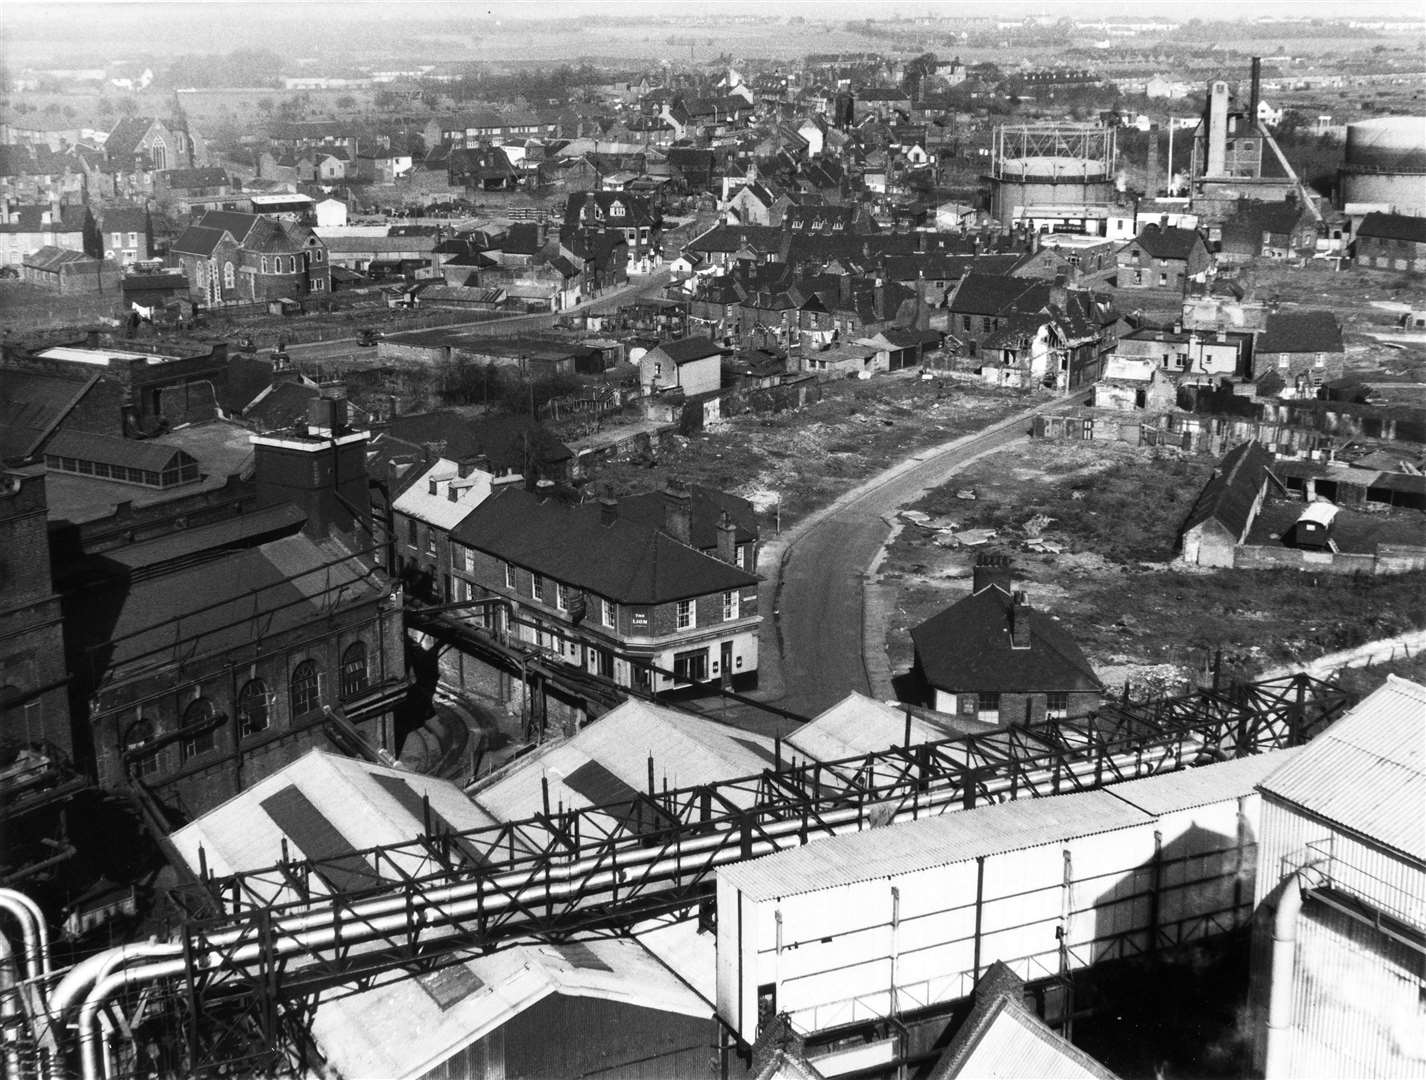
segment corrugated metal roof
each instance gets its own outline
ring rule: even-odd
[[[793,732],[784,741],[786,745],[813,759],[825,762],[842,759],[906,744],[907,718],[902,711],[859,693],[852,693]],[[955,733],[913,715],[910,723],[911,745],[945,739]]]
[[[955,1068],[934,1074],[936,1080],[958,1080],[962,1078],[1025,1078],[1052,1077],[1063,1080],[1104,1080],[1115,1075],[1051,1031],[1038,1019],[1013,1003],[1003,1002],[977,1034],[975,1045],[962,1055]]]
[[[1147,813],[1157,816],[1238,798],[1252,793],[1263,778],[1293,759],[1302,748],[1293,748],[1266,752],[1184,770],[1150,776],[1113,785],[1105,790]]]
[[[944,814],[934,818],[813,841],[801,847],[721,868],[717,874],[752,899],[763,900],[805,893],[962,862],[982,856],[1024,849],[1143,824],[1152,817],[1102,790],[1073,795],[1024,800]]]
[[[1411,857],[1426,862],[1426,724],[1426,686],[1390,675],[1387,682],[1311,742],[1299,756],[1267,777],[1259,787],[1265,793]]]
[[[500,821],[521,820],[544,810],[539,775],[549,778],[551,804],[560,803],[567,809],[598,804],[588,793],[599,791],[588,782],[589,772],[580,773],[592,762],[636,792],[648,790],[648,760],[652,756],[656,784],[672,789],[761,774],[768,767],[773,740],[666,707],[631,699],[587,726],[571,738],[521,760],[521,766],[473,794],[481,806]],[[620,802],[623,797],[615,795],[611,801]]]
[[[564,953],[568,946],[523,946],[472,959],[463,965],[466,981],[477,980],[482,984],[442,1008],[413,977],[319,1004],[311,1030],[329,1061],[343,1076],[407,1078],[425,1075],[456,1053],[495,1030],[552,993],[611,1001],[671,1014],[711,1018],[712,1008],[638,943],[627,939],[597,939],[579,943],[577,963]]]

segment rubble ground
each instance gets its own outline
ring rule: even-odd
[[[597,488],[608,487],[614,495],[651,490],[671,479],[710,486],[748,498],[758,510],[765,536],[834,501],[843,491],[913,453],[971,433],[1029,406],[1037,395],[944,379],[923,381],[911,375],[896,374],[868,380],[837,380],[821,384],[821,399],[801,408],[773,414],[743,414],[720,422],[708,431],[673,439],[652,453],[629,455],[601,465],[589,480]]]
[[[995,541],[976,547],[951,548],[937,542],[937,532],[912,525],[900,530],[881,568],[882,581],[899,591],[886,633],[892,671],[908,670],[913,659],[908,630],[967,593],[974,561],[982,551],[1010,554],[1031,603],[1064,620],[1109,689],[1129,685],[1135,696],[1179,692],[1210,673],[1219,649],[1225,677],[1250,677],[1270,664],[1304,661],[1363,642],[1392,635],[1426,623],[1426,573],[1374,576],[1305,573],[1297,570],[1254,571],[1210,570],[1184,564],[1173,557],[1177,534],[1213,464],[1210,460],[1103,443],[1040,440],[984,458],[914,506],[938,524],[950,517],[963,529],[998,526]],[[1063,547],[1063,552],[1027,551],[1025,545],[1045,538]],[[1040,514],[1052,520],[1036,537],[1024,533]],[[955,497],[969,485],[978,495],[972,503]]]

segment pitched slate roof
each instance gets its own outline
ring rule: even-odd
[[[207,187],[226,186],[229,182],[228,174],[220,167],[203,167],[199,168],[168,170],[162,173],[168,187],[172,189],[203,188]]]
[[[46,244],[22,259],[22,266],[47,271],[57,271],[65,265],[77,263],[86,263],[98,265],[98,261],[84,252],[61,248]]]
[[[986,315],[996,314],[1032,288],[1035,283],[1029,280],[1001,275],[973,272],[965,274],[948,302],[948,309],[957,314]]]
[[[131,117],[120,120],[111,131],[105,141],[104,148],[106,153],[112,156],[125,156],[134,154],[144,136],[155,123],[153,117]]]
[[[148,230],[150,222],[149,212],[145,208],[136,206],[111,206],[103,210],[100,227],[102,232],[144,232]]]
[[[1367,237],[1404,240],[1415,243],[1426,243],[1426,218],[1399,214],[1374,212],[1366,215],[1356,233],[1358,237]]]
[[[1255,353],[1306,353],[1329,352],[1340,353],[1344,351],[1340,326],[1334,314],[1324,311],[1302,311],[1298,312],[1281,312],[1268,315],[1265,329],[1255,345]]]
[[[1273,455],[1261,444],[1253,440],[1238,445],[1225,454],[1197,499],[1184,525],[1185,533],[1206,522],[1215,521],[1237,541],[1244,536],[1250,524],[1258,492],[1273,463]]]
[[[506,488],[479,505],[451,534],[456,540],[510,562],[621,603],[652,605],[756,585],[757,577],[678,542],[657,529],[621,517],[605,525],[597,502],[573,508],[524,491]]]
[[[998,585],[989,585],[920,624],[910,632],[923,673],[932,686],[949,691],[978,692],[1059,692],[1099,690],[1099,680],[1068,631],[1051,616],[1027,607],[1022,613],[1030,619],[1030,647],[1018,649],[1011,647],[1012,596]]]
[[[35,371],[6,370],[0,380],[0,461],[19,461],[31,456],[95,383],[103,377],[101,373],[80,377]]]
[[[690,501],[690,544],[702,550],[713,549],[717,544],[717,526],[724,512],[728,513],[735,526],[735,543],[754,542],[758,537],[756,514],[751,503],[742,498],[701,485],[689,485]],[[655,491],[624,497],[618,501],[618,512],[622,516],[655,528],[662,528],[665,521],[666,496],[661,492]]]
[[[691,337],[663,342],[654,350],[668,357],[676,364],[684,364],[720,354],[723,349],[710,339],[701,337]]]
[[[156,441],[130,439],[73,430],[62,430],[45,447],[46,454],[123,466],[149,471],[160,472],[177,456],[192,462],[191,456],[175,447]]]
[[[190,226],[172,242],[170,250],[176,253],[209,256],[223,239],[226,234],[224,230],[199,226]]]
[[[1202,243],[1201,237],[1195,230],[1169,226],[1165,227],[1152,223],[1145,226],[1134,242],[1144,249],[1151,256],[1159,259],[1186,260],[1197,245]]]

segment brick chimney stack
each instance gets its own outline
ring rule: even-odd
[[[973,578],[972,595],[978,594],[992,586],[998,587],[1008,595],[1011,591],[1012,574],[1009,557],[1004,555],[993,555],[983,554],[978,557],[973,570]]]
[[[666,484],[663,494],[665,514],[663,531],[683,544],[689,544],[691,539],[691,495],[687,488],[671,480]]]
[[[1031,645],[1030,622],[1031,610],[1026,601],[1025,592],[1016,590],[1012,595],[1011,622],[1011,636],[1012,648],[1019,649],[1028,649]]]
[[[717,542],[717,557],[727,563],[736,565],[736,526],[727,511],[723,511],[716,526]]]

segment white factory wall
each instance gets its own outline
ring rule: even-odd
[[[971,994],[976,970],[977,860],[971,859],[867,881],[819,889],[754,902],[721,878],[718,887],[719,934],[718,1013],[749,1043],[757,1036],[758,987],[774,986],[777,1012],[788,1014],[799,1032],[821,1031],[960,999]],[[1162,852],[1158,909],[1160,943],[1186,941],[1243,925],[1252,913],[1254,850],[1260,799],[1256,794],[1156,816],[1145,812],[1143,824],[985,856],[981,892],[979,970],[1000,959],[1027,981],[1053,976],[1061,970],[1061,924],[1071,970],[1144,950],[1149,944],[1156,845]],[[1242,853],[1238,852],[1240,803],[1244,812]],[[741,940],[738,921],[724,915],[741,911]]]

